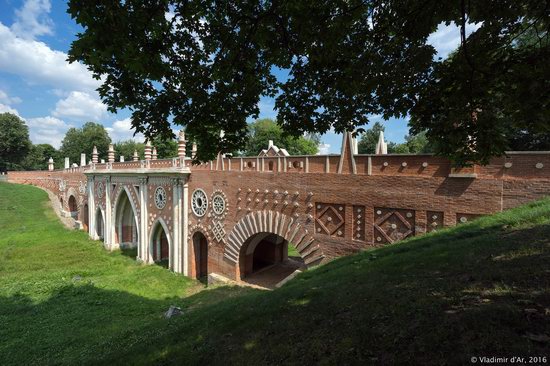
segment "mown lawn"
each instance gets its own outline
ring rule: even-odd
[[[51,213],[44,213],[45,194],[35,188],[0,184],[0,323],[0,358],[1,364],[135,364],[262,365],[469,364],[472,357],[550,356],[550,199],[545,200],[497,215],[383,248],[340,259],[305,272],[281,288],[271,292],[221,287],[196,292],[198,284],[160,268],[140,266],[117,253],[107,253],[96,243],[87,240],[85,234],[64,230]],[[162,313],[171,303],[184,308],[184,316],[163,320]],[[83,278],[75,283],[72,278],[78,274]]]

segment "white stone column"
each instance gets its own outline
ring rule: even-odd
[[[149,263],[148,237],[147,222],[147,217],[148,213],[147,204],[148,203],[147,196],[147,178],[140,178],[140,198],[139,196],[140,204],[140,228],[139,226],[140,234],[140,241],[138,245],[140,249],[138,251],[139,258],[145,263]]]
[[[93,240],[98,240],[96,226],[95,204],[94,187],[94,177],[88,177],[88,185],[87,189],[88,201],[88,223],[89,237]]]
[[[182,257],[181,252],[182,246],[181,233],[181,225],[182,193],[182,189],[181,180],[177,178],[172,179],[173,197],[173,222],[172,245],[170,252],[170,268],[177,273],[182,273]]]
[[[183,215],[182,226],[182,240],[183,254],[182,258],[183,264],[183,273],[185,276],[189,276],[189,262],[188,257],[189,249],[189,243],[190,239],[188,238],[189,234],[188,216],[189,206],[189,193],[188,176],[187,176],[183,185],[182,200],[182,211]]]
[[[105,181],[104,193],[105,195],[105,221],[104,244],[107,249],[112,250],[113,248],[114,239],[115,235],[114,230],[115,226],[112,217],[111,194],[111,177],[107,177]]]

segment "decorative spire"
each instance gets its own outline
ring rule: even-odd
[[[81,153],[81,155],[80,166],[82,167],[86,166],[86,155],[85,153]]]
[[[152,149],[151,142],[148,140],[147,139],[144,152],[145,160],[151,160],[151,155]]]
[[[92,156],[92,163],[97,164],[99,162],[98,155],[97,147],[95,146],[93,147]]]
[[[152,156],[152,160],[157,160],[158,156],[156,147],[153,147]]]
[[[133,154],[133,161],[137,161],[139,160],[139,156],[137,150],[138,149],[136,149]]]
[[[375,153],[378,155],[387,154],[387,144],[384,140],[384,136],[383,131],[380,131]]]
[[[115,155],[114,148],[113,144],[110,144],[108,150],[108,161],[109,163],[113,163],[115,160]]]
[[[49,171],[53,171],[54,169],[54,162],[52,157],[50,157],[48,161],[48,169]]]
[[[196,143],[193,143],[192,146],[192,159],[195,159],[196,157],[197,151],[197,147]]]
[[[182,129],[179,133],[178,146],[178,157],[181,158],[185,158],[186,154],[186,145],[185,134],[183,130]]]

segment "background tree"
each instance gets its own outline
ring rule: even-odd
[[[159,159],[163,159],[177,157],[177,140],[173,138],[168,137],[168,138],[161,136],[157,136],[152,140],[152,144],[157,150],[157,155]]]
[[[80,157],[81,153],[85,153],[87,157],[87,160],[90,160],[94,145],[97,146],[99,159],[107,159],[107,152],[111,139],[104,127],[100,124],[92,122],[87,122],[80,128],[70,128],[63,139],[60,150],[62,157],[69,157],[71,165],[74,163],[80,164]]]
[[[375,154],[376,150],[376,146],[378,141],[380,132],[385,132],[385,127],[381,123],[375,122],[370,129],[366,130],[365,132],[361,134],[358,143],[358,154]]]
[[[52,145],[48,144],[38,144],[36,145],[32,145],[27,154],[23,160],[21,164],[22,168],[26,170],[46,170],[48,167],[48,161],[50,157],[54,159],[54,164],[62,165],[58,152]]]
[[[104,81],[98,92],[111,111],[130,107],[133,111],[133,126],[148,137],[159,135],[172,137],[170,122],[184,126],[200,145],[199,159],[211,159],[220,151],[241,150],[246,139],[246,120],[258,117],[260,96],[276,97],[277,120],[286,132],[298,137],[307,132],[324,133],[333,127],[336,132],[350,131],[369,122],[369,115],[380,114],[385,118],[411,116],[412,134],[426,132],[437,153],[448,156],[457,163],[483,162],[505,151],[508,141],[503,128],[508,125],[536,133],[548,133],[550,112],[550,0],[455,1],[425,0],[400,1],[362,0],[310,1],[304,0],[235,2],[207,0],[200,2],[177,0],[107,2],[69,0],[69,13],[84,29],[69,51],[69,61],[83,61],[97,78]],[[435,59],[435,48],[429,42],[429,36],[443,23],[454,23],[460,27],[461,47],[449,60]],[[478,23],[477,29],[467,35],[466,26]],[[288,77],[277,79],[279,69],[287,70]]]
[[[247,156],[257,156],[261,150],[268,147],[269,140],[273,140],[274,145],[280,148],[284,148],[292,155],[312,155],[318,153],[319,137],[314,135],[310,139],[303,136],[297,137],[284,134],[282,129],[274,120],[268,119],[259,119],[248,125],[248,139],[243,154]]]
[[[29,138],[29,133],[28,128],[22,119],[15,115],[10,113],[0,113],[0,169],[17,170],[21,169],[21,164],[24,159],[31,148],[32,144]]]
[[[433,146],[428,142],[425,131],[423,131],[415,135],[410,134],[405,136],[405,142],[399,144],[391,141],[387,141],[388,149],[387,147],[388,153],[403,154],[410,154],[433,153]],[[374,154],[376,150],[376,146],[378,141],[380,132],[385,132],[385,127],[377,121],[371,128],[362,133],[358,142],[358,150],[359,154]]]
[[[114,144],[114,148],[117,156],[124,156],[126,161],[132,160],[134,152],[137,150],[140,160],[144,159],[144,147],[145,147],[144,143],[138,142],[130,139],[128,140],[120,141]]]

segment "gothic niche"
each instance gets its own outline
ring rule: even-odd
[[[415,230],[415,211],[413,210],[396,209],[388,208],[374,208],[374,244],[384,244],[393,243],[397,241],[402,240],[410,236],[414,236]]]
[[[315,230],[316,234],[327,235],[333,237],[338,237],[343,238],[345,231],[345,205],[337,204],[316,203],[315,218]]]

